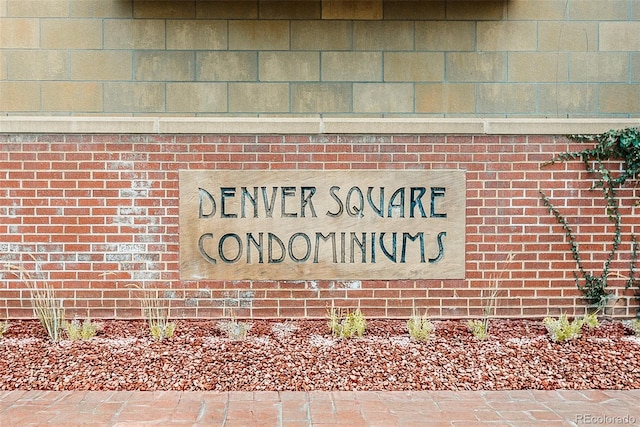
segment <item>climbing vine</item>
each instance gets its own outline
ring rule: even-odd
[[[622,218],[619,210],[620,202],[617,196],[617,191],[631,181],[637,181],[640,176],[640,128],[628,128],[620,130],[614,130],[596,135],[570,135],[570,139],[580,142],[594,143],[593,148],[577,151],[562,152],[542,166],[579,159],[583,162],[587,171],[597,177],[593,188],[602,190],[606,205],[606,211],[608,218],[614,225],[610,251],[600,274],[585,270],[575,233],[564,215],[554,205],[544,192],[540,192],[544,204],[562,227],[578,270],[574,275],[578,287],[582,292],[588,304],[605,305],[610,293],[607,289],[607,279],[610,274],[610,267],[622,241]],[[636,276],[636,263],[638,252],[637,238],[631,234],[631,258],[629,272],[626,283],[627,288],[640,284]],[[608,164],[614,161],[622,168],[618,171],[611,171]],[[636,298],[640,300],[640,294],[636,290]],[[638,199],[635,204],[640,204]]]

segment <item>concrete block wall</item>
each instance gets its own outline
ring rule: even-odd
[[[585,307],[573,278],[575,266],[561,228],[542,204],[538,190],[543,189],[569,218],[577,233],[587,268],[598,271],[607,255],[612,231],[601,197],[593,193],[580,161],[541,168],[540,164],[562,150],[581,148],[563,137],[553,135],[478,133],[313,134],[157,133],[52,133],[0,133],[0,271],[0,318],[32,318],[29,288],[5,267],[10,264],[28,271],[39,286],[49,282],[70,313],[95,318],[140,317],[140,292],[127,285],[133,283],[155,290],[172,305],[172,317],[213,318],[229,315],[225,308],[235,307],[237,316],[260,318],[324,318],[330,305],[359,307],[370,317],[408,317],[414,308],[427,309],[431,317],[458,318],[480,316],[492,288],[497,285],[497,317],[537,317],[562,314],[583,314]],[[335,173],[349,169],[462,169],[467,170],[466,241],[466,278],[461,280],[271,281],[181,281],[179,275],[179,169],[294,170],[310,168]],[[636,190],[621,191],[624,240],[611,271],[627,274],[630,256],[630,233],[638,234]],[[624,289],[624,280],[611,276],[609,286],[618,298],[614,314],[623,317],[634,316],[638,306],[631,289]],[[506,262],[509,253],[516,255],[511,263]]]
[[[616,0],[382,1],[335,1],[327,0],[259,1],[19,0],[0,0],[0,114],[150,115],[307,116],[312,115],[366,117],[399,116],[452,117],[635,117],[640,111],[640,0]]]

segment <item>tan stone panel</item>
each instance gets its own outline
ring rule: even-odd
[[[505,81],[507,74],[507,58],[506,53],[497,52],[479,53],[470,53],[452,52],[446,54],[446,79],[451,82],[480,82]]]
[[[600,36],[600,51],[640,51],[640,22],[599,22]]]
[[[348,83],[294,83],[291,85],[292,113],[344,113],[351,111],[352,99],[352,85]]]
[[[167,49],[190,50],[217,50],[226,49],[227,45],[227,25],[226,21],[218,20],[168,20],[166,24],[166,37]]]
[[[384,0],[383,3],[384,20],[441,20],[445,18],[445,1],[435,1],[409,0],[389,1]]]
[[[565,52],[510,52],[508,59],[508,67],[509,81],[514,82],[566,82],[568,79],[568,60],[569,54]]]
[[[413,22],[394,21],[357,21],[353,23],[353,44],[354,50],[414,50],[414,26]]]
[[[188,113],[202,113],[227,112],[227,85],[224,83],[167,83],[167,112]]]
[[[7,16],[14,17],[65,17],[69,16],[69,5],[68,0],[8,0],[6,3],[8,13]]]
[[[640,0],[632,0],[631,11],[632,14],[631,19],[636,21],[640,19]]]
[[[509,20],[563,20],[568,17],[569,7],[567,0],[511,0],[507,2],[507,16]]]
[[[7,15],[7,0],[0,0],[0,17],[6,17]]]
[[[634,114],[640,113],[640,85],[634,84],[602,84],[600,87],[600,113],[611,113]]]
[[[70,17],[77,17],[110,18],[129,18],[133,16],[133,5],[131,1],[123,1],[87,0],[70,0]]]
[[[90,82],[42,82],[42,110],[50,112],[102,112],[103,100],[102,84]]]
[[[381,170],[341,171],[337,174],[320,171],[241,171],[180,171],[180,244],[181,280],[217,279],[221,280],[404,279],[463,279],[465,272],[465,172],[461,170],[433,170],[389,171]]]
[[[539,112],[547,116],[559,118],[576,117],[592,117],[597,111],[597,85],[581,84],[545,84],[539,86]]]
[[[195,80],[194,71],[195,58],[194,52],[182,51],[138,51],[134,53],[134,75],[136,80],[141,81],[190,81]]]
[[[321,0],[303,0],[305,1],[294,0],[284,1],[276,0],[259,1],[259,19],[321,19]]]
[[[229,83],[229,112],[240,113],[247,112],[274,113],[289,112],[289,85],[285,83]]]
[[[631,56],[631,80],[635,82],[640,82],[640,53],[632,53]]]
[[[353,86],[353,111],[357,113],[402,113],[413,112],[414,106],[413,89],[413,85],[408,83],[355,83]]]
[[[398,82],[413,82],[436,81],[442,81],[444,77],[444,54],[435,52],[431,53],[421,52],[384,52],[384,81],[389,82],[393,81]]]
[[[487,1],[481,0],[459,1],[446,1],[446,20],[470,20],[474,21],[479,20],[499,20],[503,19],[506,13],[505,9],[508,2],[504,1]]]
[[[322,0],[322,19],[364,20],[379,20],[383,18],[383,0]]]
[[[107,49],[165,49],[165,22],[162,20],[105,20],[104,25],[104,47]]]
[[[38,48],[40,41],[39,19],[17,18],[3,18],[0,22],[0,48]]]
[[[71,78],[74,80],[131,80],[132,76],[132,55],[130,51],[87,50],[71,51]]]
[[[415,90],[415,113],[428,113],[457,114],[473,113],[475,110],[475,85],[463,83],[437,83],[433,84],[417,84]]]
[[[612,20],[625,20],[629,19],[629,4],[628,0],[570,0],[569,9],[570,7],[570,18],[573,20],[593,20],[597,21]]]
[[[102,21],[94,19],[66,19],[62,20],[54,19],[43,19],[41,22],[41,29],[42,47],[48,49],[101,49],[103,36],[102,31]]]
[[[289,50],[289,22],[281,20],[263,21],[250,21],[241,20],[237,21],[229,21],[229,50]]]
[[[320,52],[259,52],[259,77],[260,81],[320,81]]]
[[[3,80],[7,79],[7,63],[6,52],[4,51],[0,51],[0,80]]]
[[[253,52],[236,52],[219,51],[215,52],[196,52],[196,76],[199,81],[257,81],[257,53]]]
[[[474,22],[464,21],[429,21],[425,22],[416,22],[416,50],[439,51],[471,51],[475,50],[476,40],[476,26]]]
[[[382,54],[379,52],[322,52],[321,57],[322,64],[321,79],[324,81],[381,81],[382,77]]]
[[[594,51],[598,49],[598,22],[568,22],[540,21],[538,24],[538,50],[543,51]]]
[[[258,19],[258,0],[253,0],[238,1],[234,0],[220,0],[206,1],[200,0],[196,2],[196,14],[198,19]]]
[[[8,70],[8,78],[11,80],[64,80],[68,78],[69,72],[68,55],[66,51],[58,50],[21,50],[7,52]],[[34,66],[34,64],[41,64],[41,66]]]
[[[10,82],[0,81],[0,111],[9,112],[36,112],[40,110],[40,83],[36,82]]]
[[[291,50],[350,50],[352,45],[352,23],[345,21],[291,21]]]
[[[503,21],[499,22],[477,22],[477,49],[481,51],[529,51],[536,50],[537,46],[537,28],[535,22],[515,21]]]
[[[114,113],[142,113],[163,112],[165,109],[165,83],[143,83],[121,82],[108,82],[104,84],[104,98],[105,112]]]
[[[147,1],[135,0],[133,3],[134,18],[195,18],[196,6],[196,2],[191,0],[157,0]]]
[[[629,69],[629,55],[625,52],[576,52],[571,54],[570,67],[570,81],[575,82],[590,82],[594,83],[603,82],[627,82]]]
[[[476,113],[519,114],[531,114],[536,112],[536,85],[532,84],[495,83],[489,83],[485,84],[478,84],[477,89]]]

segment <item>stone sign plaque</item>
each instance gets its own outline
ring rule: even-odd
[[[180,170],[180,250],[181,280],[249,280],[456,279],[465,278],[465,201],[466,191],[465,172],[461,170],[381,170],[333,171],[321,170],[271,171],[230,171]]]

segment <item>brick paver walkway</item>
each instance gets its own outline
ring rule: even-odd
[[[577,391],[568,390],[548,391],[491,391],[434,392],[228,392],[83,392],[24,391],[0,392],[0,427],[15,426],[112,426],[117,427],[152,426],[356,426],[519,426],[640,425],[640,390],[624,391],[605,391],[599,390]]]

